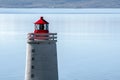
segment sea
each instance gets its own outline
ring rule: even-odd
[[[59,80],[120,80],[120,9],[111,9],[113,8],[105,9],[77,9],[57,8],[53,9],[43,8],[0,8],[0,80],[24,80],[25,75],[26,53],[27,38],[27,34],[33,32],[34,30],[34,22],[35,22],[42,16],[43,16],[45,20],[49,22],[49,31],[52,33],[57,33],[57,50],[58,66]]]

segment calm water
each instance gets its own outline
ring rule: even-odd
[[[50,32],[57,32],[58,34],[57,50],[58,54],[59,79],[62,80],[120,80],[120,57],[119,59],[120,53],[120,10],[118,9],[112,10],[114,9],[103,9],[99,10],[91,9],[81,9],[83,10],[77,9],[69,10],[61,9],[62,10],[54,9],[31,9],[33,10],[27,9],[0,9],[0,41],[0,80],[24,80],[25,67],[26,45],[26,39],[27,33],[32,32],[33,32],[34,28],[34,22],[39,19],[40,16],[43,16],[50,24],[49,26]]]

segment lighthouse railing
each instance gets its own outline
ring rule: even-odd
[[[36,33],[28,33],[28,35],[27,39],[30,40],[52,40],[50,41],[54,40],[57,40],[57,33],[38,33],[40,34]]]

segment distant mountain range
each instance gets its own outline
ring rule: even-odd
[[[0,8],[120,8],[120,0],[0,0]]]

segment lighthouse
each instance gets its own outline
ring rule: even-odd
[[[27,46],[26,63],[25,80],[58,80],[58,75],[57,58],[57,52],[56,47],[57,37],[57,33],[50,33],[49,30],[49,23],[41,17],[39,20],[34,23],[34,32],[32,33],[28,33],[27,42]]]

